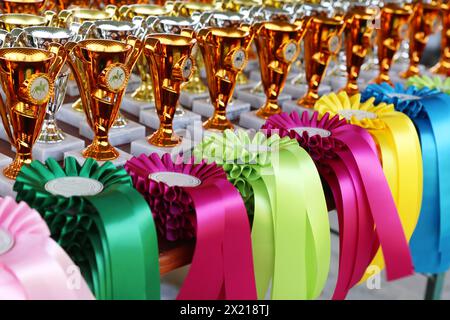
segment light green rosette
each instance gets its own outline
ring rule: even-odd
[[[436,89],[444,93],[449,94],[450,94],[450,78],[445,78],[445,81],[442,77],[436,76],[432,77],[426,76],[416,76],[408,78],[407,82],[407,86],[414,86],[419,89],[425,88],[432,89]]]
[[[320,178],[313,161],[305,150],[299,147],[297,141],[289,138],[281,138],[275,135],[268,138],[260,131],[252,138],[244,130],[239,130],[235,133],[228,129],[222,134],[214,134],[205,138],[194,150],[194,155],[197,160],[205,159],[223,166],[229,179],[240,192],[247,206],[249,213],[253,218],[252,233],[253,252],[258,293],[258,298],[263,299],[272,280],[271,299],[313,299],[319,296],[325,284],[329,270],[330,254],[330,235],[327,208]]]

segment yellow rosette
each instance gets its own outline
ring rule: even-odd
[[[412,121],[405,114],[395,111],[393,104],[382,103],[374,105],[375,98],[370,98],[365,102],[361,102],[361,95],[348,96],[344,91],[337,94],[333,93],[324,96],[316,103],[315,108],[321,115],[328,113],[332,116],[337,115],[350,123],[367,129],[377,144],[380,160],[399,213],[403,228],[408,241],[410,240],[418,220],[421,206],[423,179],[421,150],[419,139]],[[368,268],[360,283],[384,269],[384,262],[382,253],[379,249],[371,264],[372,268]]]

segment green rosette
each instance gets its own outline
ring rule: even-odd
[[[450,78],[446,78],[444,79],[441,77],[437,76],[431,77],[427,76],[423,75],[425,76],[414,76],[407,79],[407,86],[414,86],[419,89],[426,88],[432,89],[436,89],[444,93],[449,94],[450,94]]]
[[[240,130],[235,131],[227,130],[222,134],[214,134],[207,137],[193,150],[196,160],[205,159],[210,162],[215,162],[223,167],[227,174],[229,180],[240,192],[247,206],[249,215],[253,215],[252,234],[253,255],[258,294],[258,298],[263,299],[272,280],[271,299],[313,299],[319,296],[325,284],[329,270],[330,256],[330,238],[328,214],[320,177],[313,161],[305,150],[301,148],[295,140],[274,135],[268,138],[260,131],[251,138],[246,131]]]
[[[24,166],[18,176],[14,185],[18,201],[24,201],[39,212],[48,224],[52,236],[66,251],[80,268],[83,275],[93,291],[97,299],[160,299],[160,281],[157,236],[150,209],[140,194],[133,188],[131,179],[124,169],[118,169],[109,161],[100,166],[94,159],[87,159],[81,167],[74,158],[70,157],[65,159],[63,168],[52,158],[48,159],[45,164],[35,160],[28,166]]]

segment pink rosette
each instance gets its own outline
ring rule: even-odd
[[[185,164],[179,156],[174,162],[168,153],[161,158],[155,153],[148,156],[142,155],[131,159],[126,163],[125,168],[132,178],[135,188],[145,197],[151,208],[160,235],[170,241],[196,239],[196,244],[191,266],[177,299],[209,300],[214,299],[256,299],[256,293],[249,221],[243,201],[239,193],[228,180],[223,169],[215,164],[208,164],[204,161],[193,165],[193,160]],[[183,177],[194,182],[190,185],[181,184],[174,181],[170,182],[156,178],[157,173],[171,173],[176,177]]]
[[[22,299],[55,300],[94,299],[78,269],[59,245],[51,239],[49,230],[44,221],[36,211],[32,209],[24,202],[17,203],[10,197],[0,198],[0,299]]]
[[[338,277],[333,299],[344,299],[350,289],[358,283],[364,274],[380,245],[386,262],[387,280],[392,280],[413,274],[412,261],[407,243],[392,195],[378,159],[377,148],[371,136],[365,129],[346,123],[345,119],[339,120],[339,116],[330,117],[327,112],[321,119],[316,111],[311,117],[307,111],[300,116],[294,111],[291,115],[284,113],[270,117],[261,129],[268,135],[278,134],[282,137],[287,136],[296,139],[302,147],[308,151],[315,162],[321,175],[331,188],[338,214],[340,234],[340,253]]]

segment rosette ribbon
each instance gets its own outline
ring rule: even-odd
[[[348,122],[368,130],[376,143],[383,169],[401,220],[406,239],[410,240],[416,226],[419,217],[422,197],[423,178],[420,143],[413,123],[405,114],[395,111],[394,106],[390,104],[382,103],[374,105],[375,98],[370,98],[361,103],[361,95],[357,94],[350,97],[344,91],[338,94],[332,93],[324,96],[316,103],[315,108],[321,116],[328,112],[332,116],[338,115],[340,119],[344,119]],[[383,256],[380,249],[371,264],[371,267],[361,281],[364,281],[374,274],[375,270],[381,270],[384,266]]]
[[[58,244],[50,238],[50,232],[45,222],[36,211],[32,209],[24,202],[17,203],[10,197],[0,198],[0,300],[10,299],[17,300],[29,299],[38,300],[81,299],[86,300],[93,300],[93,296],[75,264]]]
[[[283,137],[288,136],[296,140],[311,156],[315,162],[319,172],[331,188],[338,215],[340,235],[340,252],[338,277],[333,299],[344,299],[351,288],[359,282],[377,251],[381,245],[386,264],[387,280],[394,280],[411,274],[413,270],[408,246],[392,195],[378,159],[376,145],[368,132],[360,127],[348,124],[337,116],[331,117],[327,112],[321,119],[316,111],[310,116],[308,112],[303,112],[301,116],[294,112],[289,115],[284,113],[270,117],[262,128],[268,136],[278,134]]]
[[[252,139],[245,130],[232,131],[227,129],[223,134],[215,134],[205,138],[193,151],[197,160],[205,159],[209,162],[214,162],[222,166],[226,172],[229,180],[239,191],[247,204],[249,214],[253,216],[252,235],[253,251],[258,297],[263,300],[272,279],[272,299],[313,299],[319,296],[325,284],[329,270],[330,256],[330,234],[327,208],[320,177],[311,158],[305,150],[298,147],[298,143],[289,137],[281,138],[276,134],[267,139],[264,134],[259,131]]]
[[[131,180],[125,170],[116,168],[110,161],[100,165],[89,157],[81,167],[73,157],[65,158],[64,167],[60,166],[53,158],[49,158],[45,164],[35,160],[28,166],[24,166],[18,176],[14,187],[18,200],[23,200],[38,211],[48,224],[53,238],[62,246],[80,267],[84,276],[98,299],[160,299],[160,284],[158,250],[156,232],[149,207],[141,195],[133,188]]]
[[[412,86],[406,88],[399,84],[393,88],[384,84],[378,85],[370,85],[363,93],[363,99],[370,99],[374,97],[376,102],[392,103],[398,111],[403,112],[411,118],[415,125],[420,139],[422,150],[424,180],[422,208],[417,226],[411,239],[410,246],[416,272],[435,273],[443,272],[450,267],[450,200],[448,196],[450,189],[450,142],[448,138],[448,129],[450,125],[450,97],[446,94],[426,88],[418,89]]]
[[[132,178],[134,186],[145,198],[151,207],[160,235],[170,241],[195,238],[196,243],[191,266],[177,298],[183,300],[189,299],[200,300],[225,299],[256,299],[256,290],[251,247],[250,228],[244,204],[238,192],[227,179],[223,169],[214,164],[200,163],[194,164],[192,158],[190,163],[184,163],[181,156],[173,161],[169,153],[160,157],[155,153],[148,156],[143,154],[128,161],[124,167]]]
[[[419,89],[427,88],[428,89],[435,89],[446,94],[450,94],[450,78],[443,78],[439,76],[430,77],[425,75],[423,76],[414,76],[407,79],[406,85],[409,87],[413,86]],[[413,88],[409,90],[414,90]]]

